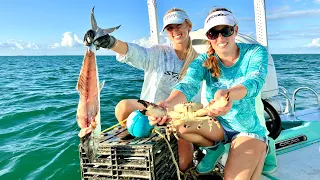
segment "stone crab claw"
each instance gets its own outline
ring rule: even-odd
[[[167,112],[166,108],[162,107],[158,105],[157,104],[142,100],[138,100],[138,102],[142,104],[145,108],[146,109],[142,110],[143,112],[146,116],[161,117],[161,118],[165,116],[166,114],[167,116]]]
[[[145,108],[145,109],[141,111],[147,116],[160,117],[162,118],[163,117],[167,115],[168,115],[168,110],[165,108],[158,105],[157,104],[142,100],[138,100],[138,102],[142,104]],[[166,127],[166,135],[168,140],[170,141],[170,135],[173,131],[173,133],[178,140],[178,138],[176,128],[170,125],[170,122],[169,122]]]

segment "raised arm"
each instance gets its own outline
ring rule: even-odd
[[[145,48],[133,43],[127,43],[117,39],[113,36],[108,34],[105,35],[100,37],[94,40],[93,44],[94,43],[98,49],[103,48],[112,50],[117,53],[117,59],[119,62],[126,63],[134,67],[142,70],[146,70],[150,68],[157,67],[161,64],[161,59],[160,54],[162,50],[160,46],[154,46],[150,48]],[[85,45],[88,45],[92,42],[88,42],[90,36],[95,36],[96,32],[92,30],[88,30],[84,37],[84,41]]]
[[[123,56],[125,56],[127,54],[128,50],[128,45],[127,43],[116,39],[115,44],[111,49],[112,50],[117,53]]]

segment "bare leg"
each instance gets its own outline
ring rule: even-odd
[[[115,110],[115,115],[119,123],[125,119],[135,110],[140,110],[144,109],[144,106],[140,103],[138,103],[136,99],[124,99],[126,100],[122,100],[116,105]],[[125,127],[126,125],[126,123],[122,123],[121,125]]]
[[[251,180],[259,180],[262,173],[263,168],[265,159],[267,157],[264,155],[262,156],[261,156],[260,160],[256,168],[253,173],[252,178],[251,176]]]
[[[193,152],[194,148],[192,143],[189,142],[182,139],[179,139],[178,142],[178,147],[179,163],[179,167],[182,172],[186,171],[190,166],[192,164],[193,156]]]
[[[206,146],[210,146],[214,145],[214,142],[218,142],[223,140],[224,138],[224,132],[222,127],[218,121],[215,121],[212,125],[212,129],[210,132],[210,128],[207,120],[205,120],[204,122],[203,120],[203,125],[198,129],[199,122],[188,122],[187,125],[191,127],[186,128],[183,126],[178,127],[178,134],[179,136],[187,141],[197,144],[197,145],[205,147]]]
[[[222,144],[219,145],[221,146],[212,146],[216,144],[214,143],[220,141],[224,139],[224,134],[223,129],[219,122],[215,121],[212,125],[212,129],[210,132],[210,127],[207,120],[205,120],[200,128],[198,128],[199,122],[188,122],[187,126],[191,126],[188,128],[186,128],[182,126],[179,127],[178,132],[180,133],[179,136],[184,139],[205,148],[207,153],[199,163],[196,169],[198,173],[203,173],[203,174],[211,172],[214,168],[215,165],[221,156],[224,150],[224,148]]]
[[[209,140],[202,136],[198,134],[192,133],[184,133],[186,134],[181,134],[178,136],[182,138],[180,139],[183,139],[189,142],[191,142],[198,146],[203,147],[212,146],[216,143],[214,142]]]
[[[262,169],[263,164],[264,160],[261,158],[265,158],[266,150],[266,144],[259,140],[249,137],[244,136],[240,136],[236,138],[236,139],[232,141],[226,165],[224,177],[225,180],[251,180],[249,179],[260,177]]]

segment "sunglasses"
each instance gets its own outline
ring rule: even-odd
[[[207,38],[211,40],[215,40],[219,35],[219,33],[224,37],[228,37],[232,35],[233,35],[234,31],[234,26],[228,26],[220,30],[216,30],[213,28],[210,29],[206,34]]]

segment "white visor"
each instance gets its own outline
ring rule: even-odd
[[[168,14],[164,16],[163,21],[163,26],[162,31],[164,31],[164,29],[165,29],[167,25],[172,24],[182,24],[187,18],[189,21],[189,18],[187,14],[185,12],[181,11],[173,11],[175,12],[168,13]]]
[[[216,11],[208,16],[205,21],[204,26],[204,30],[206,34],[211,28],[212,28],[216,26],[221,25],[235,26],[237,23],[236,19],[235,18],[232,13],[231,13],[227,11]]]

